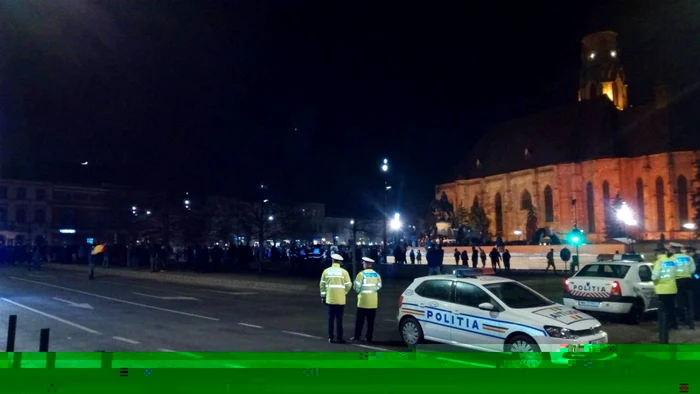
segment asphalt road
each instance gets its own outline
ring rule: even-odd
[[[406,349],[397,332],[396,313],[399,295],[403,290],[403,284],[386,286],[381,292],[374,344],[328,345],[326,338],[326,311],[316,292],[217,289],[99,275],[95,281],[89,281],[86,274],[57,270],[29,271],[20,267],[1,267],[0,272],[0,345],[4,349],[9,315],[18,314],[16,351],[37,351],[39,347],[39,333],[42,328],[51,328],[50,351],[79,352],[110,351],[115,352],[230,352],[273,351],[285,352],[302,351],[401,351]],[[634,326],[602,320],[612,343],[653,343],[657,337],[652,320]],[[556,301],[560,301],[561,278],[529,278],[524,282]],[[352,336],[356,299],[352,295],[345,311],[345,339]],[[700,343],[697,332],[682,330],[671,334],[671,341],[678,343]],[[425,350],[454,352],[461,349],[444,345],[433,344],[421,347]]]

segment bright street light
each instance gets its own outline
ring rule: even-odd
[[[146,211],[147,216],[148,215],[151,215],[151,211]]]
[[[522,231],[518,230],[516,230],[512,233],[514,233],[514,235],[518,236],[522,235]]]
[[[352,219],[350,222],[351,225],[354,225],[355,223],[354,219],[353,221]]]
[[[636,226],[637,222],[634,217],[634,213],[627,204],[623,202],[621,207],[616,211],[616,218],[621,222],[628,226]]]
[[[273,216],[269,216],[268,219],[269,221],[273,221],[274,217],[273,219]]]
[[[381,168],[383,172],[387,172],[389,168],[388,163],[388,159],[384,159]]]
[[[689,230],[695,230],[697,227],[695,223],[686,223],[682,225],[683,228]]]
[[[392,230],[398,230],[402,227],[402,223],[400,219],[400,215],[397,213],[396,213],[390,223],[390,226]]]
[[[263,202],[264,203],[266,203],[270,201],[268,199],[264,199]]]

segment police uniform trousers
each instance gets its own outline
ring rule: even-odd
[[[682,278],[676,280],[678,291],[677,299],[678,309],[686,324],[693,329],[695,328],[694,311],[694,295],[693,282],[691,278]]]
[[[659,332],[659,343],[664,344],[668,344],[669,340],[669,328],[676,328],[678,325],[676,320],[675,305],[676,294],[658,294],[659,301],[657,324]]]
[[[344,309],[345,305],[340,305],[328,304],[328,338],[332,340],[334,337],[334,324],[336,331],[337,337],[334,338],[337,340],[343,340],[343,321]]]
[[[374,326],[376,314],[376,308],[359,308],[358,306],[356,316],[354,338],[360,340],[365,320],[367,321],[367,332],[365,338],[367,341],[372,342]]]

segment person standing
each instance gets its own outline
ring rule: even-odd
[[[94,272],[95,268],[96,260],[103,257],[105,249],[105,244],[101,244],[94,247],[90,253],[88,264],[89,264],[89,280],[94,280]]]
[[[469,265],[469,255],[466,249],[461,252],[461,256],[462,264],[466,266],[467,268]]]
[[[410,260],[412,265],[414,265],[416,260],[416,255],[413,248],[412,250],[411,248],[409,255]]]
[[[680,244],[671,243],[674,253],[671,258],[674,259],[676,266],[675,275],[678,293],[677,294],[679,313],[684,317],[686,325],[693,330],[695,329],[694,308],[694,293],[692,277],[696,270],[696,266],[693,259],[689,255],[682,253]]]
[[[502,255],[503,262],[506,274],[510,272],[510,264],[511,256],[508,250],[509,249],[505,249],[503,254]]]
[[[442,275],[443,252],[437,248],[437,246],[431,244],[428,249],[426,253],[426,257],[428,268],[428,275]]]
[[[669,328],[677,329],[675,309],[675,299],[677,294],[676,273],[676,264],[671,253],[666,253],[665,249],[660,249],[653,267],[652,274],[652,278],[654,285],[654,289],[659,299],[658,315],[657,322],[659,333],[659,344],[668,344],[669,340]]]
[[[473,246],[472,249],[472,268],[477,268],[478,264],[479,254],[476,248],[476,247]]]
[[[490,253],[489,254],[489,255],[491,262],[492,267],[494,271],[498,268],[498,269],[502,268],[500,266],[500,262],[501,256],[495,246]]]
[[[332,266],[324,270],[321,276],[320,283],[320,293],[322,303],[326,304],[328,308],[328,343],[346,343],[343,339],[343,321],[344,309],[346,302],[346,296],[352,287],[352,284],[349,273],[340,266],[344,258],[336,253],[331,254]],[[334,323],[335,327],[336,337],[334,337]]]
[[[460,259],[461,255],[459,251],[455,247],[454,254],[455,263],[458,267]]]
[[[354,336],[350,341],[360,341],[365,320],[367,320],[367,331],[365,337],[367,342],[372,343],[374,326],[378,304],[378,292],[382,286],[381,276],[375,271],[372,268],[374,261],[368,258],[363,258],[363,269],[357,276],[354,283],[354,289],[358,294],[357,312],[356,316]]]
[[[487,256],[485,252],[482,248],[479,248],[479,254],[482,265],[482,268],[485,268],[486,260]]]
[[[418,250],[417,251],[416,256],[417,264],[422,264],[422,254],[420,249]]]

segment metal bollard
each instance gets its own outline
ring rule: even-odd
[[[11,315],[9,318],[8,330],[7,339],[6,350],[9,354],[9,352],[14,352],[15,345],[16,331],[17,319],[17,315]]]
[[[41,329],[40,336],[40,341],[39,352],[48,352],[49,346],[49,337],[50,331],[47,327],[46,329]]]

